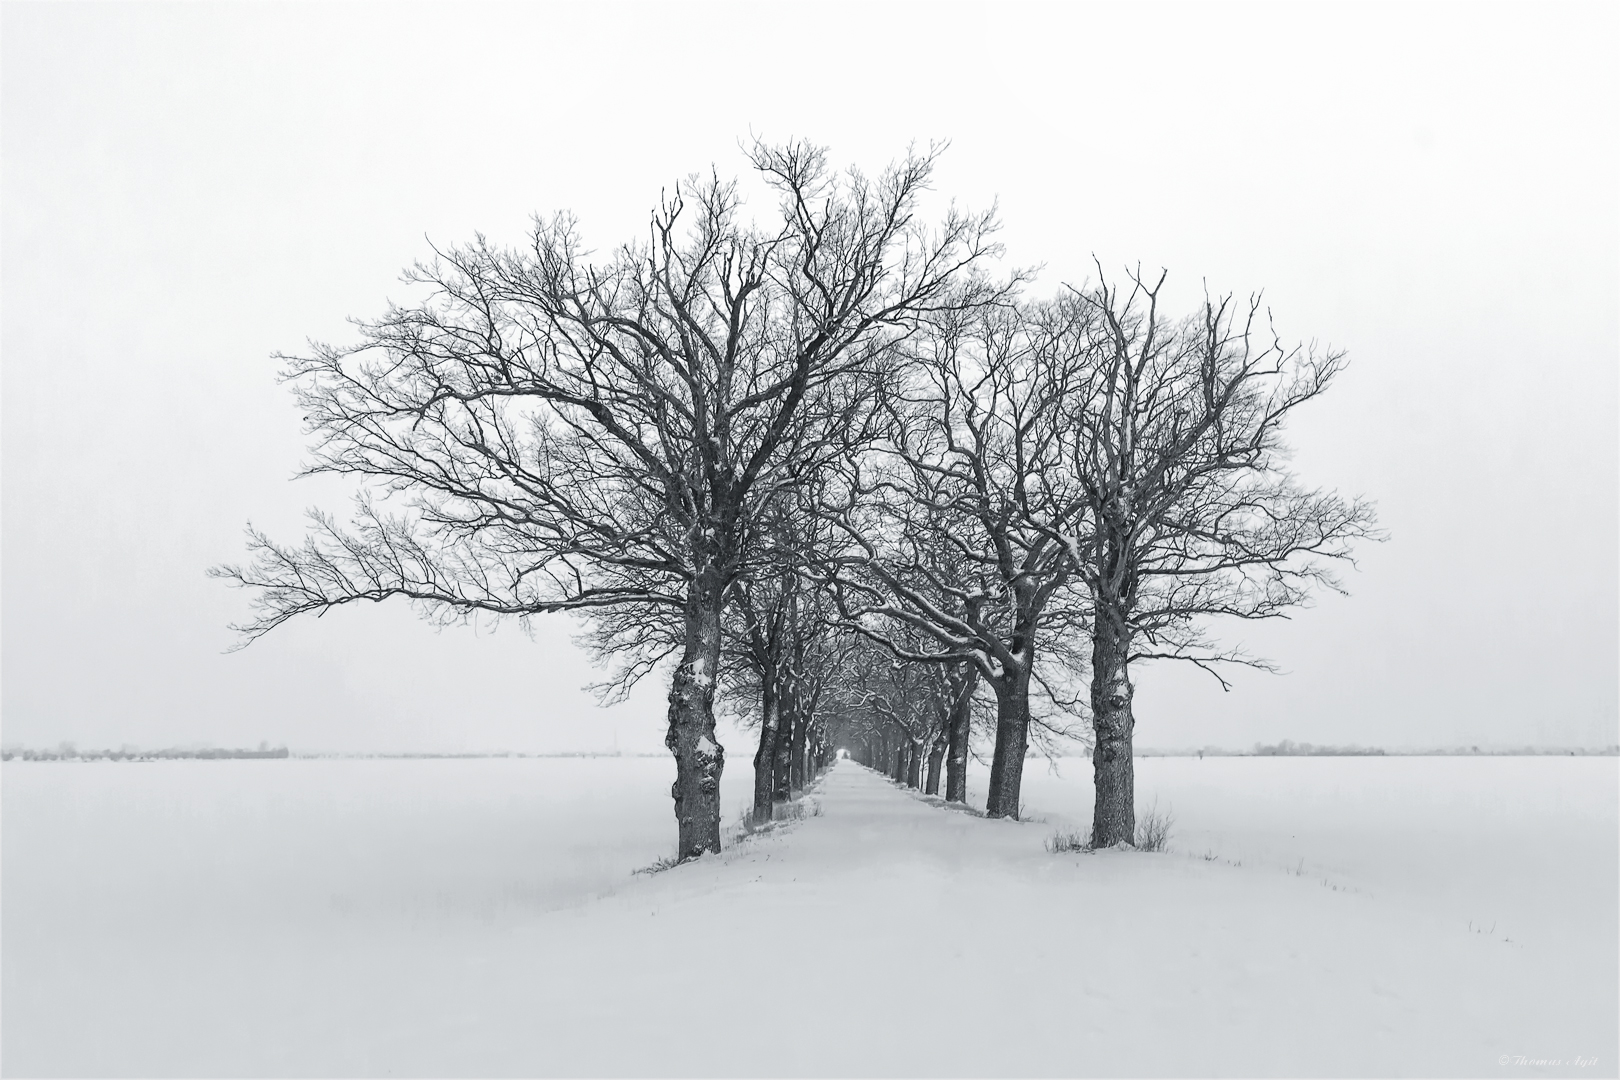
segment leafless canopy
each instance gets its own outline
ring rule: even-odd
[[[402,596],[438,621],[576,611],[592,618],[587,642],[617,662],[605,692],[619,693],[673,655],[667,744],[676,758],[681,858],[717,848],[722,749],[713,737],[716,686],[759,693],[763,714],[756,766],[756,810],[796,784],[823,729],[813,714],[841,670],[869,680],[868,694],[842,704],[903,735],[913,772],[922,746],[963,763],[976,685],[997,699],[988,812],[1017,815],[1021,769],[1042,698],[1093,724],[1100,838],[1130,836],[1131,663],[1148,659],[1260,663],[1208,637],[1209,617],[1276,618],[1336,581],[1330,568],[1375,531],[1369,505],[1300,486],[1287,471],[1280,431],[1292,411],[1323,393],[1342,366],[1342,354],[1280,344],[1256,300],[1209,299],[1194,317],[1171,321],[1158,310],[1161,281],[1070,288],[1048,302],[1025,298],[1023,274],[993,280],[995,215],[950,211],[933,227],[916,216],[940,148],[911,153],[876,177],[832,171],[819,147],[753,145],[750,162],[777,202],[766,226],[745,217],[740,187],[713,174],[678,185],[651,216],[647,239],[594,258],[569,215],[537,221],[525,247],[505,249],[480,238],[412,268],[405,280],[422,298],[358,325],[358,342],[283,359],[313,440],[307,470],[360,480],[357,510],[347,525],[320,511],[302,545],[283,545],[249,528],[250,563],[212,572],[253,592],[254,618],[239,627],[244,645],[296,615]],[[1072,688],[1075,666],[1089,684],[1089,709]],[[851,636],[883,648],[887,668]]]
[[[1207,300],[1198,314],[1179,322],[1162,318],[1157,304],[1164,276],[1151,283],[1134,274],[1125,292],[1103,282],[1071,293],[1070,303],[1091,315],[1081,344],[1086,363],[1067,405],[1066,451],[1086,502],[1086,532],[1075,537],[1072,561],[1092,596],[1091,693],[1094,774],[1093,844],[1132,843],[1135,835],[1132,742],[1134,727],[1132,663],[1146,659],[1187,659],[1220,677],[1220,662],[1263,664],[1210,638],[1204,621],[1212,617],[1271,618],[1309,600],[1312,585],[1338,586],[1330,565],[1349,557],[1353,542],[1375,536],[1370,505],[1299,486],[1287,469],[1281,431],[1291,412],[1323,393],[1342,366],[1343,354],[1285,347],[1263,322],[1259,297],[1239,306],[1229,297]]]
[[[1265,663],[1212,643],[1199,620],[1206,617],[1273,618],[1308,601],[1313,586],[1340,589],[1332,564],[1349,559],[1355,541],[1377,536],[1369,503],[1301,487],[1288,470],[1282,427],[1292,411],[1323,393],[1343,367],[1344,353],[1283,344],[1272,329],[1258,296],[1241,305],[1231,296],[1209,299],[1198,313],[1182,321],[1167,320],[1157,306],[1163,275],[1155,282],[1132,277],[1125,291],[1105,283],[1072,292],[1068,302],[1087,312],[1084,369],[1066,401],[1065,451],[1084,494],[1086,525],[1076,536],[1075,566],[1108,612],[1127,619],[1133,644],[1127,660],[1184,659],[1218,674],[1217,662]]]
[[[746,570],[760,508],[845,449],[891,356],[918,324],[986,293],[977,265],[993,254],[994,215],[950,212],[932,229],[915,218],[939,149],[910,154],[877,177],[830,171],[822,149],[801,144],[752,147],[752,164],[779,200],[774,224],[765,229],[745,221],[738,185],[713,176],[688,180],[652,214],[648,239],[596,262],[566,214],[536,224],[527,247],[509,251],[482,240],[446,251],[406,276],[427,298],[359,325],[360,343],[285,359],[315,444],[308,472],[354,476],[365,485],[350,527],[318,512],[302,546],[284,546],[250,528],[251,563],[214,572],[253,591],[255,618],[239,628],[246,643],[293,617],[360,601],[407,597],[432,618],[451,621],[482,612],[521,618],[561,610],[638,613],[664,624],[636,642],[645,649],[679,642],[666,742],[677,760],[676,808],[682,858],[719,848],[719,782],[725,755],[712,734],[723,613]]]
[[[1083,374],[1077,326],[1088,314],[1076,308],[1009,300],[936,320],[910,343],[909,359],[888,402],[882,443],[845,459],[840,501],[828,509],[846,545],[828,574],[851,627],[887,645],[897,656],[916,662],[972,664],[997,696],[999,717],[991,813],[1017,813],[1017,784],[1012,775],[1024,758],[1030,723],[1030,691],[1043,641],[1084,630],[1084,609],[1071,583],[1075,537],[1085,525],[1083,493],[1064,453],[1062,428],[1073,387]]]
[[[934,230],[913,219],[936,154],[911,155],[876,178],[831,173],[821,149],[797,145],[753,148],[753,164],[781,196],[781,221],[765,233],[743,222],[737,185],[712,177],[689,179],[652,215],[648,240],[593,261],[569,215],[537,222],[527,247],[508,251],[480,239],[411,269],[405,280],[428,291],[425,301],[359,324],[360,343],[283,358],[315,443],[307,472],[347,474],[371,482],[348,529],[321,512],[304,544],[291,548],[250,530],[251,563],[215,571],[254,590],[255,619],[238,628],[249,641],[293,616],[359,600],[406,596],[443,619],[481,611],[516,616],[633,604],[679,609],[698,565],[719,558],[721,579],[735,577],[750,509],[836,448],[864,395],[843,383],[865,379],[919,316],[959,301],[957,279],[992,250],[993,218],[953,213]]]

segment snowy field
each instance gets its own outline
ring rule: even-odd
[[[1057,829],[1086,825],[1091,795],[1085,761],[1027,766],[1025,823],[993,822],[934,807],[852,764],[838,766],[813,796],[821,813],[708,859],[649,877],[630,874],[673,849],[665,759],[187,761],[152,763],[5,763],[0,891],[0,1067],[6,1075],[1277,1075],[1616,1076],[1619,789],[1616,758],[1158,758],[1139,761],[1138,800],[1175,815],[1170,852],[1049,855],[1042,845]],[[749,793],[747,753],[733,749],[724,805],[740,810]]]

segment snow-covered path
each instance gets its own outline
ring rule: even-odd
[[[1497,1075],[1501,1056],[1528,1053],[1523,1047],[1589,1047],[1605,1018],[1562,993],[1524,950],[1306,879],[1170,854],[1048,855],[1044,825],[986,820],[933,805],[848,762],[831,771],[816,797],[824,812],[777,836],[757,838],[717,860],[680,868],[581,917],[569,961],[587,969],[612,941],[610,966],[596,973],[616,987],[604,1012],[576,997],[555,1007],[571,1015],[567,1071],[771,1074],[1003,1075]],[[620,1010],[657,1021],[636,1040],[610,1047]],[[702,974],[684,986],[671,976],[681,961],[701,963]],[[694,1035],[712,1022],[725,1034],[710,1046]]]
[[[1615,1075],[1613,999],[1569,978],[1565,955],[1463,930],[1441,914],[1314,878],[1182,853],[1047,854],[1051,825],[987,820],[927,801],[847,761],[827,774],[809,798],[822,812],[664,873],[631,878],[611,894],[556,910],[514,904],[477,918],[384,917],[329,924],[201,925],[130,971],[104,953],[94,979],[48,985],[8,967],[6,1073],[217,1075]],[[1564,1067],[1500,1064],[1515,1056],[1566,1059]],[[61,1034],[52,1046],[41,1042],[54,1019]],[[83,1027],[61,1012],[82,1009]]]

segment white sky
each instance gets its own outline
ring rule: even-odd
[[[269,354],[346,336],[345,317],[375,315],[427,240],[519,239],[532,213],[571,208],[603,248],[638,233],[661,188],[695,169],[741,170],[739,138],[806,136],[830,145],[837,160],[876,169],[914,140],[951,139],[937,188],[975,207],[999,197],[1011,262],[1044,264],[1042,288],[1130,262],[1169,269],[1182,290],[1265,290],[1284,334],[1348,348],[1353,363],[1339,385],[1291,430],[1304,478],[1376,498],[1391,541],[1365,550],[1348,599],[1330,596],[1291,622],[1228,630],[1289,673],[1245,676],[1228,695],[1196,671],[1139,670],[1139,745],[1247,745],[1259,739],[1388,745],[1617,742],[1617,303],[1620,299],[1617,8],[1602,6],[833,5],[6,5],[0,12],[0,301],[3,305],[3,739],[14,744],[286,743],[302,749],[659,749],[664,718],[660,687],[604,713],[578,687],[596,677],[560,619],[521,633],[433,632],[402,606],[350,611],[284,628],[243,653],[223,654],[247,598],[203,577],[208,564],[239,559],[246,520],[296,540],[306,505],[348,509],[341,484],[288,480],[304,451],[299,420]],[[746,768],[747,745],[730,739],[731,762]]]

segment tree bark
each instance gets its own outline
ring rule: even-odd
[[[961,685],[953,700],[947,754],[946,779],[946,802],[966,803],[966,770],[970,747],[972,700],[979,676],[978,666],[970,661],[959,665]]]
[[[906,785],[910,788],[918,790],[921,786],[921,765],[923,757],[919,743],[913,742],[909,748],[905,780]]]
[[[1093,757],[1095,790],[1092,842],[1096,848],[1135,841],[1133,739],[1134,728],[1133,689],[1128,676],[1130,634],[1122,614],[1099,607],[1093,637],[1091,699],[1095,738]]]
[[[795,707],[795,721],[791,734],[791,785],[793,790],[803,790],[807,783],[807,767],[809,728],[809,718],[803,714],[803,709]]]
[[[722,594],[713,571],[706,568],[689,587],[684,614],[685,640],[681,660],[675,670],[670,690],[666,746],[675,758],[677,778],[671,789],[678,826],[678,858],[684,860],[720,850],[720,781],[724,764],[724,751],[716,741],[713,702],[721,648]]]
[[[944,724],[935,734],[928,758],[925,791],[925,795],[938,796],[941,778],[941,768],[945,755],[949,726],[949,714],[947,713]]]
[[[1027,668],[1010,671],[1002,678],[993,682],[997,697],[997,735],[993,754],[986,812],[988,816],[1018,819],[1020,810],[1021,777],[1028,743],[1029,706],[1028,697],[1029,673]]]
[[[796,621],[790,631],[788,655],[794,678],[794,702],[795,722],[791,732],[791,759],[790,788],[794,791],[802,791],[808,782],[807,777],[811,711],[814,705],[816,695],[807,692],[804,676],[807,668],[807,646],[803,629]],[[800,611],[796,604],[793,609],[796,620]]]
[[[791,773],[794,730],[799,722],[793,675],[783,670],[778,697],[779,723],[773,762],[773,797],[776,802],[788,802],[791,797]]]
[[[761,670],[762,698],[762,716],[759,743],[754,762],[753,821],[760,822],[771,820],[771,814],[776,747],[778,741],[780,706],[774,669]]]

